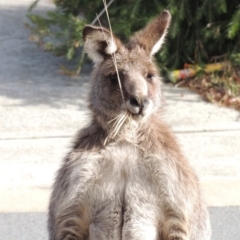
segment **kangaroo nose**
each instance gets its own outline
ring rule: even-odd
[[[131,96],[129,99],[128,109],[129,109],[132,113],[137,114],[141,113],[144,107],[146,107],[149,103],[150,102],[148,97],[138,98],[134,96]]]
[[[145,106],[149,103],[149,99],[148,97],[144,97],[143,99],[136,98],[135,96],[131,96],[130,99],[130,104],[134,106],[140,107],[144,107]]]
[[[150,102],[148,97],[147,97],[143,99],[143,105],[142,103],[143,107],[144,107],[150,103],[148,102]]]
[[[140,105],[137,99],[133,96],[131,97],[130,98],[130,104],[137,107],[140,107]]]

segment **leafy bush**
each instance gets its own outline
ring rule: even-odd
[[[168,9],[171,13],[173,17],[167,41],[162,51],[156,56],[159,64],[168,68],[181,68],[185,62],[195,63],[200,64],[209,62],[214,57],[224,55],[228,60],[240,54],[240,7],[239,0],[217,0],[213,1],[201,0],[192,1],[186,0],[120,0],[115,0],[108,9],[111,21],[112,28],[115,34],[119,36],[125,41],[134,32],[140,29],[164,9]],[[88,1],[90,0],[55,0],[56,10],[48,13],[46,17],[35,15],[29,12],[28,16],[32,24],[27,24],[32,32],[32,38],[46,49],[54,52],[59,55],[64,55],[70,60],[76,57],[80,57],[78,51],[82,44],[81,30],[86,23],[91,23],[96,17],[96,13],[99,13],[104,8],[102,0]],[[105,14],[100,17],[101,25],[108,26]],[[237,62],[240,64],[239,56]]]

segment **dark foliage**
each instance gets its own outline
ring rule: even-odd
[[[172,22],[167,41],[162,51],[156,56],[159,64],[169,69],[182,67],[185,62],[201,64],[210,62],[215,57],[224,55],[227,59],[235,58],[240,60],[240,7],[239,0],[217,0],[213,1],[203,0],[197,0],[193,1],[185,0],[120,0],[115,0],[108,9],[111,21],[112,28],[115,34],[119,36],[126,41],[130,35],[141,28],[164,9],[168,9],[171,13],[173,17]],[[78,55],[76,50],[82,45],[81,31],[85,23],[91,23],[96,17],[96,13],[99,13],[104,8],[102,0],[88,1],[90,0],[56,0],[56,11],[49,12],[46,18],[35,15],[30,12],[28,15],[32,23],[29,27],[32,29],[32,38],[43,45],[45,50],[51,50],[58,54],[64,54],[70,61],[73,57]],[[102,26],[108,26],[105,13],[100,18]],[[48,37],[54,38],[51,42]]]

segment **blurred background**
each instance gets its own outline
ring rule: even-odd
[[[218,0],[214,1],[200,0],[193,1],[183,0],[154,0],[150,1],[142,0],[110,0],[108,3],[108,10],[111,20],[111,24],[115,34],[121,38],[125,43],[128,40],[131,34],[145,26],[148,22],[165,9],[168,9],[172,15],[172,22],[164,48],[155,57],[165,79],[174,83],[179,81],[178,86],[188,87],[202,95],[206,99],[212,102],[216,102],[221,105],[230,106],[240,110],[240,102],[238,97],[240,93],[239,85],[240,81],[240,4],[238,0]],[[31,23],[27,25],[31,32],[31,39],[39,46],[45,50],[50,51],[57,55],[65,56],[71,62],[75,62],[75,69],[69,69],[64,66],[60,67],[65,74],[74,75],[79,73],[84,63],[84,57],[80,52],[82,44],[82,31],[84,24],[91,23],[108,27],[108,22],[104,9],[102,0],[95,1],[81,0],[55,0],[56,10],[50,11],[42,17],[33,13],[39,0],[36,0],[31,6],[27,15]],[[190,82],[188,77],[192,77]]]
[[[46,221],[49,196],[54,176],[65,154],[69,151],[76,132],[88,122],[87,96],[89,88],[89,80],[92,67],[91,62],[82,54],[82,29],[84,25],[93,23],[98,25],[97,14],[102,25],[108,27],[103,1],[71,0],[42,0],[33,2],[32,0],[0,0],[0,211],[0,239],[16,240],[47,239]],[[239,240],[240,232],[239,224],[240,220],[240,13],[239,0],[217,0],[213,1],[199,0],[194,1],[180,0],[148,0],[112,0],[107,2],[113,32],[125,43],[131,34],[140,29],[164,9],[168,9],[173,16],[169,34],[162,49],[155,57],[163,77],[163,90],[166,101],[166,112],[163,117],[173,129],[185,154],[198,174],[210,212],[213,231],[212,240]]]

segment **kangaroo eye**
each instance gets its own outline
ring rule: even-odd
[[[153,79],[154,75],[150,73],[148,73],[146,77],[146,78],[150,83]]]
[[[117,74],[112,74],[114,75],[109,75],[109,78],[112,84],[117,85],[118,83],[118,79]]]

